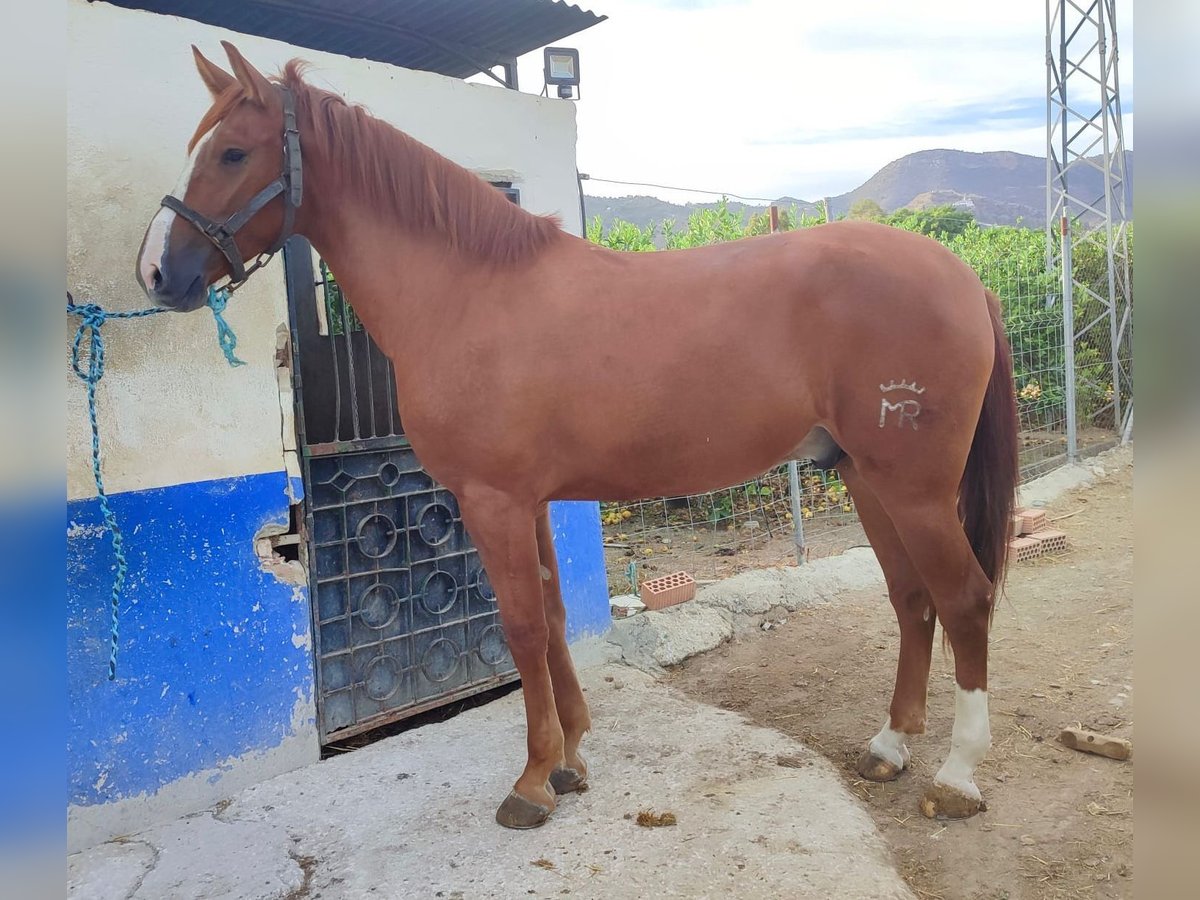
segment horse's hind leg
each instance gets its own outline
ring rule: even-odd
[[[888,718],[859,760],[857,770],[863,777],[873,781],[887,781],[898,777],[909,762],[908,737],[925,732],[927,690],[935,622],[930,594],[877,497],[860,475],[851,459],[845,458],[836,466],[853,498],[863,527],[884,572],[890,599],[899,621],[900,647],[894,691]]]
[[[950,753],[921,801],[921,811],[928,816],[959,818],[976,814],[983,804],[972,774],[990,747],[987,689],[988,631],[993,590],[972,549],[958,515],[956,482],[946,474],[956,469],[947,459],[930,458],[923,464],[914,463],[902,479],[859,465],[860,474],[878,497],[929,592],[955,656],[956,703]]]
[[[543,600],[548,631],[548,661],[557,713],[563,732],[563,762],[551,773],[550,781],[557,794],[563,794],[585,788],[588,772],[586,762],[579,752],[579,745],[583,736],[591,727],[590,713],[577,677],[566,639],[566,615],[549,517],[548,508],[543,507],[537,518],[537,540],[541,571]]]
[[[496,813],[498,823],[511,828],[533,828],[543,823],[556,806],[555,793],[550,783],[552,772],[561,766],[563,758],[563,731],[557,714],[548,660],[550,637],[543,597],[536,524],[537,508],[522,504],[500,492],[488,488],[470,487],[458,492],[462,515],[496,593],[501,620],[512,656],[521,677],[527,724],[527,766]]]

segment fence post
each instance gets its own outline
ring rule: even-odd
[[[798,565],[803,565],[805,561],[805,543],[804,538],[798,464],[795,460],[791,460],[788,465],[789,489],[794,530],[795,551]],[[779,210],[777,205],[771,204],[769,208],[770,231],[775,234],[779,229]]]
[[[1076,463],[1078,454],[1077,439],[1075,348],[1075,332],[1073,298],[1073,268],[1071,239],[1069,219],[1064,212],[1060,220],[1061,254],[1063,297],[1064,364],[1065,370],[1064,386],[1066,411],[1067,447],[1068,463]]]
[[[805,561],[805,548],[798,468],[798,464],[794,459],[788,462],[788,470],[791,505],[794,527],[794,537],[795,551],[798,565],[803,565]]]

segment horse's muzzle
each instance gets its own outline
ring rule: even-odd
[[[158,265],[147,266],[148,284],[139,269],[138,279],[150,300],[159,307],[182,312],[191,312],[205,305],[206,299],[205,267],[207,252],[189,252],[171,255],[182,258],[161,260]]]

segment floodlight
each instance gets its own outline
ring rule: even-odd
[[[546,85],[555,85],[558,89],[558,97],[565,99],[571,99],[574,93],[573,88],[577,88],[580,83],[579,53],[577,49],[558,47],[547,47],[544,51],[544,77]]]

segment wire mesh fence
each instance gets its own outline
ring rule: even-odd
[[[635,502],[602,504],[601,512],[610,594],[635,593],[642,581],[679,571],[689,572],[699,582],[723,578],[750,569],[797,564],[797,533],[787,465],[781,465],[746,483],[709,493],[680,497],[662,497]],[[799,466],[799,506],[806,558],[829,555],[867,544],[846,489],[836,472]]]
[[[1006,267],[979,271],[981,278],[1002,300],[1006,331],[1012,351],[1014,382],[1020,429],[1020,458],[1023,477],[1032,477],[1061,465],[1067,457],[1065,341],[1061,301],[1061,290],[1052,273],[1047,275],[1043,261],[1020,260]]]
[[[1070,259],[1073,305],[1074,357],[1077,439],[1079,453],[1086,455],[1112,443],[1122,429],[1131,410],[1133,390],[1131,276],[1132,225],[1123,224],[1107,228],[1085,228],[1076,223],[1072,227]]]

